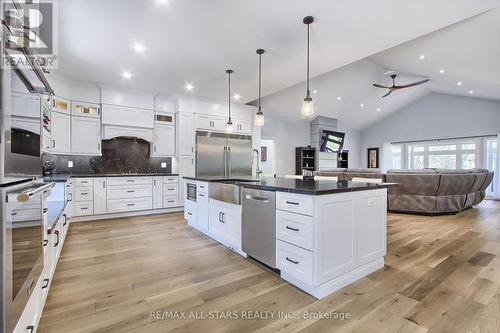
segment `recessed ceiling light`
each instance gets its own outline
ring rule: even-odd
[[[361,103],[360,106],[362,108],[364,108],[365,104],[364,106],[364,103]]]
[[[457,84],[458,86],[462,86],[462,82],[460,81],[458,81]]]
[[[234,94],[233,98],[236,100],[240,100],[241,96],[238,94]]]
[[[140,54],[143,54],[144,53],[146,49],[144,45],[140,43],[136,42],[133,45],[133,47],[134,51]]]
[[[155,0],[156,3],[160,5],[164,5],[168,3],[168,0]]]
[[[192,83],[188,83],[185,85],[185,89],[188,91],[192,91],[194,88],[194,87]]]
[[[425,55],[423,54],[421,54],[419,58],[420,60],[424,60],[425,59]]]
[[[377,112],[380,112],[382,110],[379,108],[377,108]]]
[[[444,69],[440,69],[439,73],[442,74],[446,73],[445,72],[445,70]]]
[[[474,92],[475,91],[471,90],[470,89],[469,94],[474,94]]]
[[[343,100],[342,99],[342,97],[338,96],[337,99],[339,101]]]
[[[317,90],[313,90],[313,93],[316,94],[317,94]]]
[[[132,78],[133,76],[133,74],[129,71],[126,70],[122,72],[121,75],[123,78],[128,80]]]

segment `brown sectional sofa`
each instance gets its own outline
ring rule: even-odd
[[[384,175],[377,169],[337,169],[330,171],[316,172],[321,176],[337,176],[341,180],[350,180],[354,177],[367,178],[382,178],[384,182],[395,183],[399,185],[388,189],[388,210],[396,212],[427,214],[441,214],[456,213],[479,204],[485,198],[486,190],[493,180],[494,173],[483,169],[459,170],[426,169],[412,170],[390,170]]]

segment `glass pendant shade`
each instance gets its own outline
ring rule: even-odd
[[[265,120],[263,112],[260,110],[258,111],[255,117],[255,125],[260,127],[264,126],[265,122]]]
[[[311,117],[313,114],[314,116],[314,103],[311,97],[306,97],[303,102],[302,106],[301,115],[305,117]]]
[[[233,125],[232,121],[228,121],[226,124],[226,128],[225,128],[227,133],[232,133],[233,131]]]

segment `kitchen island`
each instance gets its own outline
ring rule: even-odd
[[[381,184],[328,181],[309,181],[279,178],[265,178],[261,180],[238,179],[226,180],[219,179],[215,180],[203,179],[197,180],[204,188],[209,187],[207,193],[209,197],[207,227],[202,230],[211,237],[215,229],[219,235],[227,227],[232,240],[231,244],[237,245],[237,252],[254,257],[251,251],[246,252],[245,240],[254,237],[264,238],[268,240],[259,240],[262,248],[274,249],[275,266],[270,267],[279,269],[282,278],[317,298],[322,298],[343,287],[383,267],[386,250],[387,222],[387,188],[395,184]],[[242,189],[243,209],[232,203],[231,224],[224,220],[224,211],[216,209],[227,204],[211,198],[210,187],[218,183],[234,184]],[[245,210],[245,200],[253,200],[258,204],[262,203],[262,208],[256,205],[255,214],[249,213]],[[245,225],[258,224],[267,231],[259,234]],[[274,214],[271,220],[267,220],[261,213],[270,208]],[[243,217],[237,226],[235,215],[243,210]],[[234,240],[239,232],[239,242]],[[220,236],[212,238],[220,241]]]

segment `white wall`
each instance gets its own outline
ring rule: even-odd
[[[362,163],[366,165],[366,149],[370,147],[382,147],[382,142],[423,140],[441,138],[450,138],[466,136],[487,135],[500,133],[500,101],[488,100],[436,93],[432,93],[411,105],[367,128],[361,132]]]
[[[263,176],[274,176],[275,172],[274,161],[275,163],[275,144],[274,140],[265,139],[261,139],[261,147],[266,147],[267,149],[267,161],[261,161],[260,167],[262,171]]]

